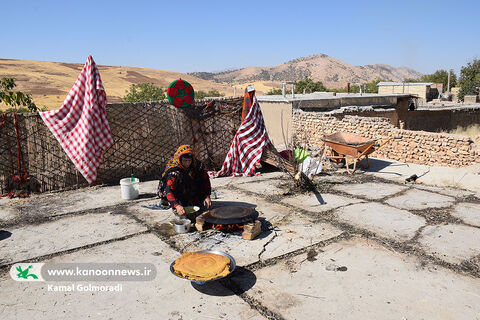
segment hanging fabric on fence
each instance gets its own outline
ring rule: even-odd
[[[97,67],[92,57],[89,56],[85,65],[65,100],[62,106],[59,110],[40,112],[42,119],[61,145],[64,150],[80,172],[84,176],[88,183],[92,183],[96,180],[97,174],[97,169],[103,161],[103,152],[114,144],[106,114],[105,107],[107,102],[106,95]]]
[[[252,104],[246,116],[243,120],[234,138],[231,146],[221,169],[216,176],[223,176],[232,174],[235,175],[241,174],[251,176],[255,174],[255,169],[261,158],[264,148],[271,144],[268,135],[261,110],[255,95],[252,95]]]

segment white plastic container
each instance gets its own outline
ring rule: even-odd
[[[122,198],[128,200],[132,200],[138,198],[139,194],[139,179],[135,177],[133,182],[131,178],[125,178],[120,180]]]

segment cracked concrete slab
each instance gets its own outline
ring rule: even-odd
[[[413,188],[415,188],[440,194],[458,198],[468,197],[469,196],[474,195],[474,192],[469,191],[465,190],[449,188],[442,188],[433,186],[419,185],[414,185]]]
[[[455,199],[451,197],[430,192],[414,189],[412,189],[399,196],[391,198],[385,201],[389,205],[402,209],[413,210],[421,210],[431,208],[443,208],[451,206],[454,203]]]
[[[316,195],[312,193],[300,195],[283,199],[281,202],[286,203],[291,205],[308,211],[315,212],[322,212],[326,211],[351,204],[363,202],[363,200],[336,195],[328,193]]]
[[[406,189],[406,187],[394,184],[380,183],[362,183],[352,184],[342,184],[334,187],[335,190],[341,191],[350,194],[354,196],[358,196],[373,200],[381,199],[392,195],[402,191]]]
[[[125,200],[121,198],[121,191],[120,186],[112,186],[110,187],[92,187],[63,192],[59,195],[58,193],[36,195],[30,198],[23,199],[12,204],[11,207],[19,211],[21,216],[34,212],[38,216],[45,216],[49,217],[95,209],[131,202],[134,202],[138,200]],[[140,197],[153,196],[156,194],[158,180],[152,180],[154,181],[142,182],[139,187],[140,193]]]
[[[418,181],[424,184],[440,187],[449,187],[465,189],[480,194],[480,175],[476,174],[478,170],[473,170],[467,167],[458,168],[439,166],[430,166],[415,164],[409,164],[389,159],[370,158],[371,165],[366,174],[402,183],[404,183],[405,179],[415,174],[419,177]]]
[[[261,235],[251,241],[245,240],[241,238],[241,232],[231,233],[222,233],[209,230],[203,233],[194,232],[176,235],[171,238],[182,251],[193,251],[214,249],[226,251],[235,257],[238,265],[247,265],[259,261],[259,255],[263,250],[264,246],[277,236],[271,231],[264,230]],[[267,227],[271,228],[276,225],[284,222],[285,217],[294,214],[294,210],[281,205],[269,202],[258,196],[250,195],[237,191],[222,189],[219,194],[219,198],[212,201],[212,208],[230,205],[253,207],[259,213],[259,217],[263,222],[263,229]]]
[[[462,220],[466,223],[479,227],[480,227],[480,204],[470,203],[460,203],[456,204],[451,213],[453,216]]]
[[[122,212],[127,212],[131,214],[151,227],[155,226],[162,223],[167,223],[175,219],[175,215],[171,209],[162,209],[158,208],[152,209],[148,207],[155,204],[159,204],[160,200],[158,198],[153,200],[147,201],[139,203],[138,202],[131,205],[124,209],[121,209]],[[115,209],[113,212],[116,213]]]
[[[250,183],[239,184],[235,186],[241,189],[259,194],[266,195],[278,195],[282,194],[288,190],[285,190],[279,186],[280,182],[279,180],[263,180],[261,181],[257,181]]]
[[[263,250],[264,246],[275,238],[275,233],[271,231],[263,231],[258,237],[251,241],[242,239],[240,231],[227,233],[218,232],[211,230],[203,233],[196,233],[180,234],[171,238],[180,249],[182,252],[187,251],[214,250],[218,250],[226,252],[233,256],[238,266],[245,266],[259,261],[259,255]]]
[[[292,252],[311,245],[333,238],[342,234],[341,230],[327,223],[313,223],[300,217],[295,217],[289,220],[291,222],[284,224],[277,224],[274,226],[278,227],[279,231],[275,231],[277,236],[265,246],[265,250],[260,257],[264,260],[277,257],[287,253]]]
[[[48,283],[44,282],[13,282],[7,274],[0,278],[0,291],[10,293],[2,296],[2,319],[58,319],[66,317],[70,319],[232,319],[265,319],[260,314],[232,292],[216,282],[202,286],[192,286],[190,282],[174,277],[169,270],[169,265],[180,255],[152,234],[146,234],[133,237],[126,240],[111,243],[53,258],[43,262],[50,263],[80,262],[129,262],[154,263],[157,274],[154,280],[142,282],[119,282],[122,286],[122,292],[48,292],[48,284],[61,285],[72,284],[65,282]],[[112,283],[90,282],[95,285],[112,285]],[[85,286],[89,283],[79,282]],[[28,301],[24,300],[27,295]]]
[[[475,256],[480,254],[480,229],[463,225],[451,224],[446,225],[426,226],[422,231],[418,241],[423,249],[424,249],[429,253],[445,261],[458,264],[465,260],[473,258]]]
[[[252,281],[256,281],[255,286],[245,293],[249,296],[258,299],[265,306],[285,319],[444,319],[475,319],[480,313],[479,294],[480,280],[458,275],[451,271],[428,264],[424,267],[417,258],[392,252],[374,243],[358,239],[331,244],[321,250],[313,261],[309,261],[307,254],[302,254],[256,271],[254,276],[240,273],[232,278],[234,282],[247,289]],[[328,271],[337,266],[346,266],[346,271]]]
[[[243,266],[251,264],[259,261],[280,256],[340,235],[342,231],[326,223],[313,223],[307,218],[300,215],[285,215],[283,219],[275,221],[268,221],[272,224],[273,230],[265,230],[256,238],[252,241],[241,239],[241,232],[229,233],[225,233],[210,231],[203,233],[196,232],[177,235],[171,238],[182,251],[214,250],[219,250],[227,252],[233,256],[236,260],[238,265]]]
[[[378,203],[371,202],[369,203],[361,203],[339,208],[334,212],[340,221],[368,230],[378,235],[399,241],[404,241],[413,238],[418,229],[425,225],[425,218],[417,216],[405,210],[402,210]]]
[[[244,176],[236,177],[228,176],[230,177],[220,177],[211,179],[212,188],[225,188],[231,185],[235,186],[239,184],[248,183],[266,180],[271,179],[278,179],[287,178],[289,175],[283,172],[270,172],[268,173],[263,173],[258,176],[254,176],[248,177]]]
[[[35,225],[29,225],[18,228],[8,229],[12,234],[9,238],[0,241],[0,257],[1,264],[8,264],[54,253],[112,239],[118,238],[140,232],[145,231],[146,227],[123,215],[100,214],[89,214],[78,216],[73,216],[65,217],[46,223]]]
[[[311,178],[313,182],[320,185],[325,183],[336,184],[341,184],[350,181],[350,177],[347,175],[326,175],[322,174],[320,175],[316,175]]]
[[[311,318],[374,319],[392,315],[392,319],[413,318],[472,318],[471,314],[478,314],[478,304],[470,303],[472,294],[479,300],[478,274],[479,258],[477,228],[442,229],[431,231],[432,235],[420,234],[420,239],[427,245],[416,243],[403,253],[389,251],[388,246],[360,232],[359,237],[349,241],[342,241],[342,230],[338,230],[339,216],[325,215],[318,221],[319,214],[308,214],[305,210],[316,212],[334,209],[375,205],[373,213],[361,214],[353,212],[343,215],[343,222],[400,241],[412,236],[413,226],[405,209],[393,208],[381,203],[383,199],[363,200],[350,196],[341,196],[334,186],[376,180],[367,176],[336,174],[324,179],[326,193],[319,196],[324,205],[312,194],[285,197],[264,197],[271,194],[267,188],[265,194],[245,192],[236,185],[258,184],[253,180],[261,178],[269,184],[286,182],[274,177],[230,178],[235,183],[219,185],[217,199],[212,195],[214,205],[235,205],[256,206],[267,228],[259,238],[252,241],[240,239],[240,233],[227,235],[212,232],[172,235],[161,228],[155,228],[165,242],[152,234],[134,234],[131,238],[118,241],[128,227],[163,225],[171,219],[171,211],[153,210],[142,207],[159,201],[153,198],[158,180],[148,183],[151,193],[142,188],[142,199],[116,203],[114,197],[120,197],[119,187],[96,187],[44,196],[17,215],[29,215],[10,229],[16,230],[28,227],[26,246],[39,254],[83,246],[68,255],[62,253],[51,260],[75,257],[77,262],[84,259],[124,261],[131,258],[138,262],[147,257],[154,259],[167,258],[162,262],[156,260],[162,279],[151,288],[145,283],[125,284],[124,289],[132,292],[125,297],[117,298],[95,294],[88,298],[63,293],[52,298],[44,298],[51,293],[32,291],[31,286],[14,287],[14,296],[31,296],[35,306],[25,304],[21,298],[12,298],[7,305],[0,305],[0,314],[4,314],[3,308],[12,308],[7,315],[17,311],[20,318],[53,318],[49,310],[56,300],[60,308],[57,314],[80,314],[81,308],[91,310],[85,318],[113,318],[176,319],[204,318],[225,319],[243,319],[243,310],[219,313],[205,304],[220,303],[245,304],[219,283],[201,289],[170,275],[167,266],[179,255],[169,245],[175,245],[184,250],[197,250],[207,248],[228,251],[237,259],[239,277],[250,277],[242,280],[246,299],[262,304],[265,312],[273,311],[286,319],[307,316]],[[467,266],[447,265],[449,271],[427,261],[418,248],[423,248],[447,261],[444,255],[459,251],[460,255],[455,261],[463,262],[463,257],[472,257]],[[52,222],[89,215],[77,213],[91,207],[101,218],[107,211],[113,211],[115,216],[124,217],[127,221],[114,221],[106,219],[92,219],[90,223],[71,221],[59,228],[47,225]],[[409,186],[416,193],[426,193],[427,202],[432,199],[431,195],[454,196],[460,198],[467,196],[464,192],[451,189]],[[17,211],[18,205],[33,200],[29,199],[0,200],[0,220],[3,213],[11,221],[11,213],[1,212],[6,207]],[[36,218],[65,213],[71,214],[40,225]],[[188,305],[192,312],[177,308],[185,297],[199,304]],[[5,285],[0,272],[0,290],[7,291],[13,286],[10,278]],[[25,249],[11,244],[7,250],[12,257]],[[113,240],[109,243],[86,248],[83,244],[96,241]],[[446,210],[441,210],[439,218],[430,221],[450,221]],[[241,267],[259,261],[259,257],[267,262],[254,265],[253,272]],[[253,319],[260,317],[254,307],[247,306]],[[0,246],[8,240],[8,233],[1,232]],[[319,242],[329,240],[338,242],[320,248]],[[123,314],[118,311],[124,305],[134,306]],[[92,190],[107,199],[90,198]],[[451,204],[450,213],[460,206],[446,197]],[[232,310],[231,304],[219,305],[222,310]],[[436,240],[434,232],[439,232],[445,243]],[[333,271],[340,266],[348,267],[345,272]],[[78,191],[87,195],[74,197],[69,195]],[[281,265],[279,273],[266,271]],[[397,213],[383,217],[391,209]],[[47,209],[45,216],[36,208]],[[317,244],[314,251],[307,247],[312,244]],[[469,273],[470,277],[461,276],[461,272]],[[460,212],[466,213],[469,208],[461,208]],[[232,285],[229,281],[221,281],[225,285]],[[419,229],[427,232],[430,226]],[[49,226],[45,231],[40,228],[45,225]],[[191,299],[189,289],[195,292]],[[418,278],[420,288],[416,294]],[[346,234],[349,239],[355,232]],[[0,260],[5,252],[0,250]],[[325,301],[319,307],[317,301]],[[223,297],[235,298],[227,301]]]

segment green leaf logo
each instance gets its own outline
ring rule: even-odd
[[[29,273],[29,269],[32,268],[32,265],[31,265],[26,268],[27,269],[22,270],[21,266],[17,266],[16,269],[18,271],[17,278],[18,278],[28,279],[28,277],[32,277],[34,279],[38,279],[37,275],[36,275],[33,273]]]

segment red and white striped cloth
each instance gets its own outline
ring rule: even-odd
[[[249,112],[242,122],[237,132],[221,169],[216,176],[221,176],[232,175],[236,176],[240,175],[251,176],[255,175],[255,167],[259,162],[263,152],[264,147],[268,146],[270,142],[260,107],[254,95],[252,106]]]
[[[62,106],[59,110],[40,112],[40,115],[47,126],[59,142],[76,167],[90,184],[96,180],[97,174],[97,169],[103,161],[102,153],[114,144],[107,118],[105,109],[106,103],[106,94],[97,68],[93,58],[89,56],[84,67],[66,98]]]

